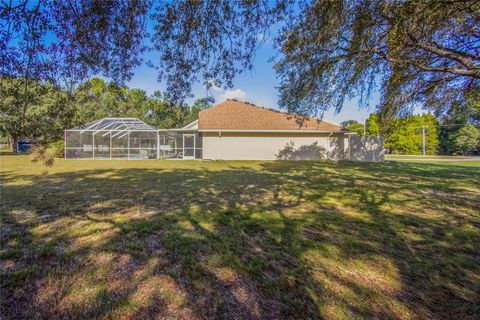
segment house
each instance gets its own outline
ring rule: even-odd
[[[260,107],[250,103],[233,100],[228,100],[200,112],[197,120],[182,128],[176,129],[155,129],[137,119],[103,119],[76,129],[66,130],[66,157],[71,158],[116,159],[120,158],[137,159],[156,158],[179,159],[242,160],[339,160],[383,161],[383,139],[355,139],[354,133],[334,124],[312,118]],[[355,155],[350,151],[355,149]],[[87,155],[78,157],[74,155]],[[355,146],[350,145],[354,142]]]
[[[176,147],[174,154],[179,155],[178,145],[182,145],[183,151],[182,158],[196,158],[218,160],[308,160],[331,159],[339,160],[348,158],[348,138],[354,133],[333,124],[315,119],[278,111],[257,106],[251,103],[234,100],[228,100],[200,112],[198,120],[181,129],[160,130],[160,145],[165,145],[164,149],[172,150]],[[178,135],[182,136],[181,140]]]

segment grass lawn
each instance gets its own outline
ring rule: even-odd
[[[479,319],[480,310],[480,162],[389,162],[378,164],[339,162],[306,162],[98,161],[77,161],[59,160],[46,176],[40,166],[31,164],[28,156],[2,154],[0,158],[1,174],[1,242],[0,259],[1,303],[0,318],[82,318],[253,319],[362,318],[393,319],[430,318]]]

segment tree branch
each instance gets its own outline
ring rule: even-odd
[[[454,74],[460,76],[467,76],[475,78],[480,80],[480,67],[473,69],[465,69],[450,67],[441,67],[424,65],[416,60],[412,59],[397,58],[392,56],[377,49],[372,49],[372,52],[379,55],[384,59],[392,63],[400,65],[411,65],[420,69],[424,71],[433,72],[438,72],[449,73]]]

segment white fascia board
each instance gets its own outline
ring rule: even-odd
[[[92,130],[74,129],[68,129],[65,131],[70,132],[123,132],[127,131],[134,132],[155,132],[159,131],[155,129],[144,129],[140,130],[132,129],[111,129],[113,130],[106,129]]]
[[[197,132],[200,130],[196,129],[188,129],[176,128],[174,129],[158,129],[158,132]]]
[[[198,130],[198,119],[194,121],[183,127],[182,129],[191,130]]]
[[[242,130],[222,129],[200,129],[199,132],[229,132],[250,133],[341,133],[346,134],[348,133],[343,131],[327,130]]]

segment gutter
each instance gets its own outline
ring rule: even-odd
[[[187,129],[178,128],[174,129],[159,129],[156,131],[161,132],[199,132],[199,130],[197,129]]]
[[[243,133],[327,133],[331,134],[336,133],[341,133],[350,135],[357,134],[354,132],[349,131],[345,131],[319,130],[259,130],[227,129],[199,129],[198,132],[229,132],[238,133],[236,132]],[[183,131],[180,129],[174,129],[172,130],[165,130],[168,131]]]

